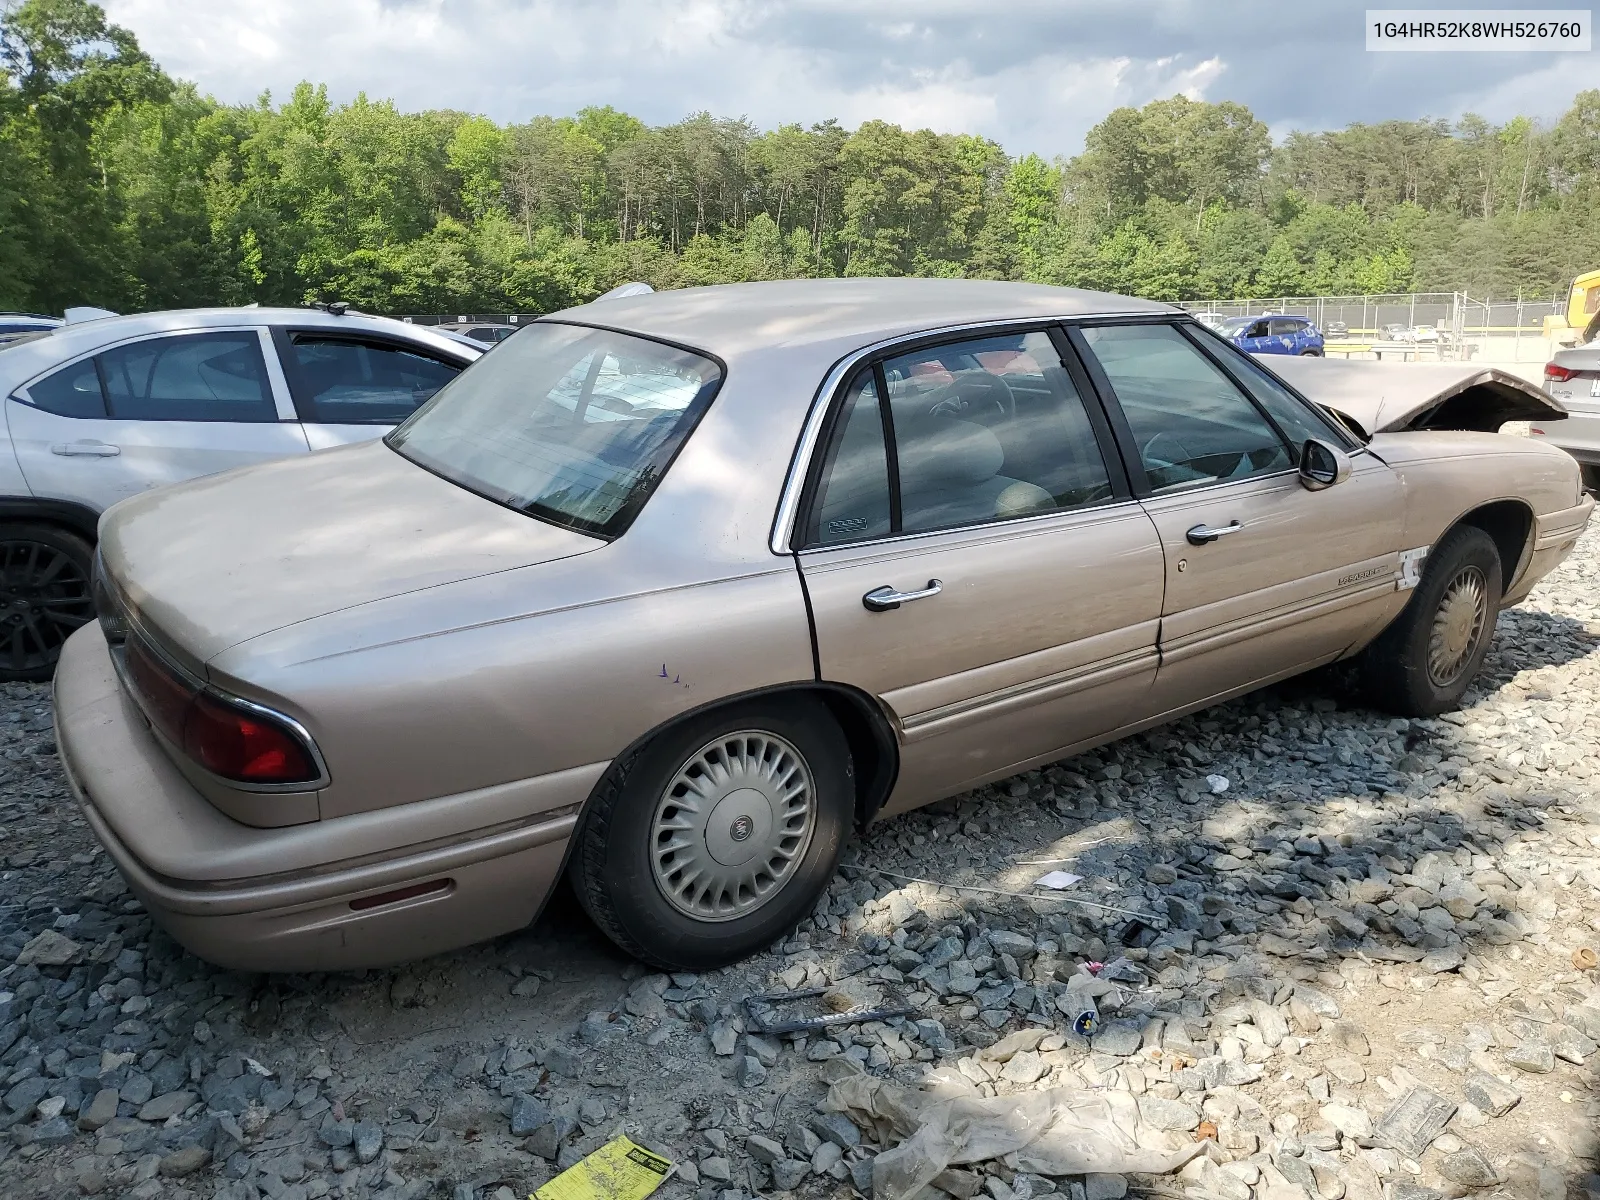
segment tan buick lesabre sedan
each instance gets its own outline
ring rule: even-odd
[[[1504,420],[1561,414],[1536,388],[1472,367],[1428,379],[1365,363],[1287,384],[1171,306],[1102,294],[994,282],[836,279],[719,287],[596,302],[530,324],[464,373],[385,440],[182,484],[122,502],[102,520],[97,622],[70,638],[55,681],[59,747],[88,822],[155,919],[202,958],[255,971],[392,964],[501,934],[531,922],[563,869],[598,925],[628,951],[661,967],[701,969],[753,952],[793,927],[828,881],[852,829],[1341,658],[1359,655],[1377,701],[1405,714],[1439,713],[1457,702],[1480,663],[1499,609],[1518,601],[1569,552],[1591,514],[1573,459],[1533,440],[1492,433]],[[1337,398],[1347,419],[1303,397]]]

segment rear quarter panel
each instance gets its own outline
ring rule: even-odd
[[[576,563],[560,562],[487,576],[369,604],[268,634],[223,653],[207,664],[214,680],[257,698],[281,695],[283,707],[308,727],[327,760],[331,781],[318,798],[323,819],[533,778],[610,760],[627,746],[675,717],[732,695],[814,678],[809,622],[793,560],[776,558],[768,571],[642,589],[638,581],[646,566],[623,550],[625,539]]]

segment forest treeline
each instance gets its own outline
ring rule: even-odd
[[[868,121],[851,131],[833,121],[760,130],[745,120],[700,113],[657,127],[607,106],[507,125],[459,111],[404,112],[385,99],[332,104],[325,87],[302,83],[287,100],[226,106],[169,77],[132,37],[86,0],[25,0],[0,15],[0,307],[59,312],[65,305],[94,304],[119,310],[339,298],[376,312],[553,311],[635,278],[663,287],[800,276],[905,274],[1020,279],[1174,299],[1461,289],[1479,297],[1550,296],[1581,270],[1600,266],[1600,90],[1581,91],[1558,121],[1395,121],[1287,136],[1280,144],[1244,105],[1173,98],[1111,112],[1073,158],[1014,157],[994,141]]]

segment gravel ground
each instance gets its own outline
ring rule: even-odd
[[[1076,1200],[1135,1194],[1281,1200],[1408,1199],[1497,1191],[1521,1198],[1600,1195],[1595,1169],[1600,977],[1579,952],[1600,948],[1599,777],[1600,531],[1521,608],[1502,615],[1485,671],[1463,711],[1437,720],[1397,720],[1360,707],[1337,672],[1325,672],[881,825],[858,847],[824,901],[788,942],[738,967],[697,977],[648,975],[611,949],[563,892],[529,931],[403,969],[336,976],[253,977],[208,967],[153,929],[75,813],[54,757],[47,687],[0,689],[0,1193],[10,1197],[521,1197],[622,1129],[681,1164],[661,1194],[671,1200],[871,1193],[874,1137],[818,1105],[829,1079],[857,1069],[915,1087],[938,1071],[989,1097],[1064,1085],[1132,1093],[1141,1118],[1177,1148],[1210,1135],[1216,1145],[1174,1177],[1042,1177],[990,1162],[945,1173],[921,1200],[1024,1200],[1054,1191]],[[739,1002],[754,991],[828,986],[824,1004],[904,1001],[911,1014],[802,1036],[756,1037]],[[1062,893],[1031,886],[1052,868],[1083,876]],[[1090,1041],[1071,1029],[1090,996],[1101,1020]]]

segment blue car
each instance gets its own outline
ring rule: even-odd
[[[1305,317],[1268,315],[1256,317],[1232,318],[1223,323],[1218,330],[1219,334],[1247,352],[1256,353],[1321,356],[1324,352],[1323,334]]]

